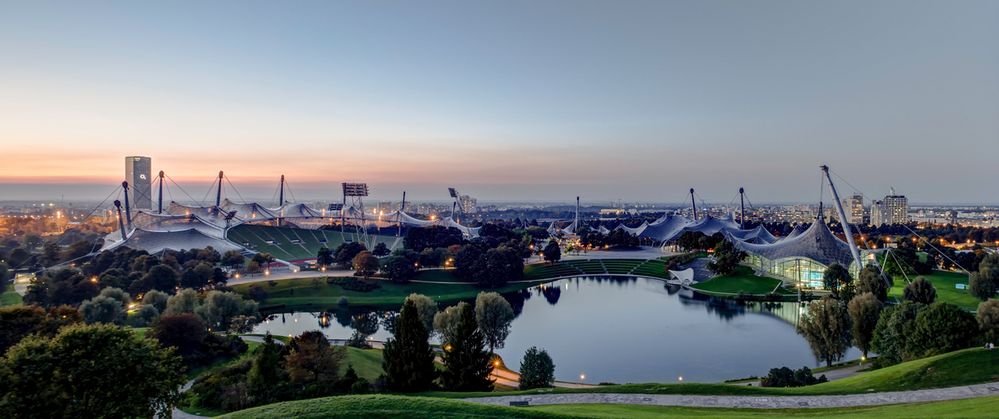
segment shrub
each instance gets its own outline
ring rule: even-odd
[[[792,370],[786,366],[779,368],[774,368],[770,370],[767,376],[761,379],[761,386],[766,387],[796,387],[807,386],[827,382],[825,375],[816,378],[808,367],[803,367],[797,370]]]

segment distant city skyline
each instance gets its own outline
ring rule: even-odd
[[[124,178],[125,155],[152,156],[153,173],[163,169],[199,199],[218,170],[224,170],[244,195],[267,198],[284,173],[298,199],[336,199],[340,181],[368,181],[376,198],[391,199],[406,190],[415,201],[447,200],[446,187],[453,186],[483,202],[504,201],[610,201],[681,202],[691,186],[707,201],[727,203],[741,185],[755,202],[817,202],[819,195],[819,164],[828,164],[871,200],[884,197],[892,186],[913,203],[996,203],[999,147],[999,24],[999,1],[847,1],[823,3],[786,1],[612,2],[587,1],[433,2],[300,2],[293,5],[261,2],[81,3],[38,1],[0,4],[0,146],[0,200],[100,199]],[[841,184],[841,197],[854,193],[853,186]]]

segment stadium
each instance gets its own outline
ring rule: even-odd
[[[478,236],[479,228],[465,226],[456,221],[454,211],[448,217],[421,219],[405,212],[405,199],[400,209],[388,213],[366,214],[362,198],[368,194],[366,184],[342,183],[344,195],[342,204],[330,204],[328,208],[316,209],[302,203],[284,201],[285,180],[282,175],[280,186],[280,205],[272,208],[256,202],[236,202],[223,197],[224,172],[220,172],[214,192],[216,199],[214,205],[190,205],[171,201],[167,203],[162,201],[165,175],[161,172],[159,178],[159,200],[156,210],[133,210],[130,205],[127,182],[123,182],[121,191],[125,202],[115,201],[119,229],[106,235],[101,251],[125,247],[157,254],[163,251],[211,247],[220,252],[239,251],[246,254],[267,253],[275,257],[275,263],[287,266],[294,271],[314,261],[321,247],[334,248],[346,242],[362,242],[369,250],[382,243],[390,250],[401,247],[403,235],[407,228],[438,226],[456,228],[469,239]]]

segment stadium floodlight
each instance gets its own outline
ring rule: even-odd
[[[448,188],[450,196],[453,198],[457,198],[459,197],[458,193],[456,189],[452,187],[451,187],[449,188]]]
[[[341,211],[343,208],[343,204],[341,203],[332,203],[328,205],[328,211],[333,212]]]
[[[343,193],[345,197],[361,197],[368,196],[368,185],[365,183],[349,183],[345,182],[341,184],[343,188]]]

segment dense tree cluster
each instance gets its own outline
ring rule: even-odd
[[[736,249],[734,245],[728,240],[723,240],[715,246],[712,261],[708,263],[708,268],[715,273],[719,275],[728,275],[734,272],[739,263],[746,257],[746,253],[740,250]]]
[[[796,370],[792,370],[788,367],[774,368],[769,371],[768,375],[761,379],[761,387],[796,387],[807,386],[827,382],[825,375],[816,378],[807,366]]]

